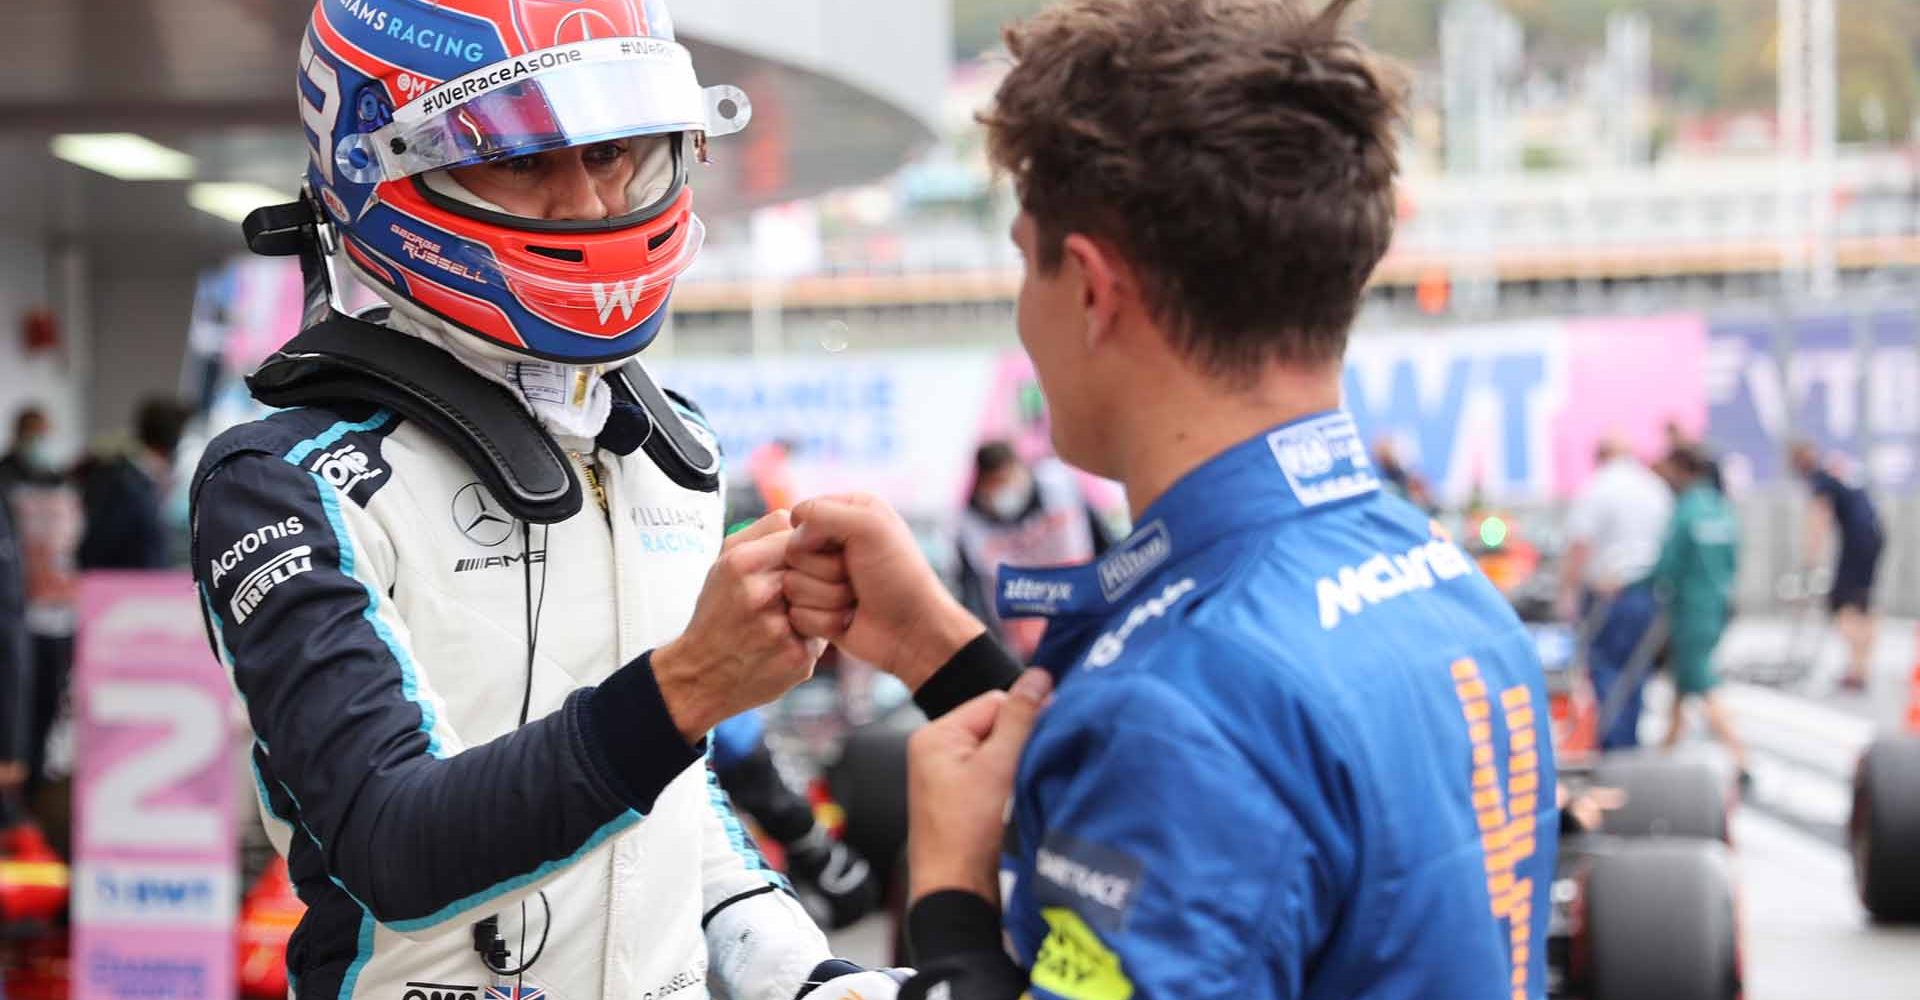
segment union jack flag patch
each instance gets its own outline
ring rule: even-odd
[[[488,986],[485,995],[486,1000],[543,1000],[546,994],[544,988],[538,987],[508,985],[510,986]]]

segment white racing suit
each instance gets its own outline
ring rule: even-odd
[[[370,406],[284,411],[226,433],[209,448],[194,481],[194,566],[206,614],[257,736],[252,755],[262,813],[309,909],[288,951],[295,995],[302,999],[486,998],[491,986],[544,990],[551,1000],[692,1000],[708,996],[790,1000],[829,949],[779,876],[764,863],[718,790],[703,753],[679,737],[652,676],[648,652],[683,631],[723,536],[721,497],[676,486],[642,451],[623,455],[576,439],[575,474],[586,488],[581,512],[557,525],[524,525],[506,513],[457,454],[421,426]],[[544,951],[524,977],[496,978],[476,953],[473,925],[493,914],[517,965],[545,938]],[[529,683],[530,723],[516,729]]]

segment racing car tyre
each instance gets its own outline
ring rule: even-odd
[[[827,769],[828,784],[834,799],[846,812],[842,840],[876,867],[904,856],[908,826],[907,799],[907,741],[909,733],[889,724],[874,724],[849,732],[839,760]],[[881,870],[875,874],[886,885],[893,873]]]
[[[1733,1000],[1741,991],[1732,884],[1725,845],[1701,840],[1623,841],[1617,850],[1596,857],[1587,879],[1585,893],[1587,950],[1591,979],[1591,1000]]]
[[[1920,738],[1883,738],[1870,745],[1856,771],[1853,808],[1849,830],[1857,886],[1863,906],[1879,921],[1891,923],[1920,922]]]
[[[1594,769],[1594,784],[1623,791],[1626,800],[1621,807],[1606,811],[1601,832],[1622,837],[1671,837],[1728,841],[1727,781],[1707,762],[1636,754],[1605,757]]]

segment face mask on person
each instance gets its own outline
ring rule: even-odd
[[[1014,478],[998,487],[984,493],[982,497],[983,507],[1002,520],[1014,520],[1026,510],[1031,501],[1033,484],[1029,478],[1023,475]]]
[[[53,459],[50,446],[44,438],[37,437],[22,442],[19,449],[22,463],[28,468],[37,472],[51,471],[53,467]]]

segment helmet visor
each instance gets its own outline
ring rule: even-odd
[[[662,38],[597,39],[506,60],[447,83],[396,110],[392,123],[372,133],[350,138],[339,152],[340,166],[362,173],[361,181],[397,180],[427,172],[627,137],[684,132],[726,135],[744,128],[752,113],[746,95],[734,87],[700,87],[687,49]]]

